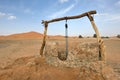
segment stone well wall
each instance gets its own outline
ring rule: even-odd
[[[56,42],[50,42],[46,44],[44,55],[46,59],[46,62],[51,65],[59,67],[79,67],[88,63],[98,61],[99,57],[99,51],[98,44],[94,42],[77,42],[73,44],[74,43],[68,43],[70,44],[69,46],[69,50],[67,60],[63,61],[61,61],[58,57],[58,51],[59,53],[63,53],[67,52],[65,50],[65,45],[64,43]]]

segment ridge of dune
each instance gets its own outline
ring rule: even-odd
[[[65,36],[60,35],[56,35],[52,36],[54,35],[50,36],[49,34],[48,38],[58,38],[56,39],[60,38],[64,38]]]
[[[5,38],[11,38],[9,39],[13,38],[11,39],[22,38],[42,38],[43,36],[43,34],[37,32],[31,31],[32,32],[28,32],[15,34],[4,36],[0,36],[0,39],[5,39],[3,38],[7,39]]]
[[[18,33],[5,36],[1,35],[3,36],[0,36],[0,39],[20,39],[18,38],[22,39],[20,38],[24,39],[28,39],[39,38],[43,38],[43,34],[33,31],[29,32],[21,33]],[[48,38],[64,38],[64,36],[60,35],[47,35]]]

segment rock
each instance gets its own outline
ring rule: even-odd
[[[63,61],[67,59],[67,55],[65,51],[64,51],[59,52],[58,50],[58,58]]]
[[[26,66],[31,67],[31,66],[35,66],[36,63],[34,62],[28,62],[26,65]]]

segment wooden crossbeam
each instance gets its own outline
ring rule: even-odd
[[[86,12],[82,14],[74,16],[68,16],[60,18],[58,18],[46,21],[42,20],[42,24],[46,23],[45,22],[49,23],[58,21],[65,20],[75,19],[80,18],[87,16],[88,16],[88,13],[90,15],[98,13],[95,11],[97,10],[91,10],[93,11]]]

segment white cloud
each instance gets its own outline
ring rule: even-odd
[[[65,14],[74,8],[75,5],[74,4],[70,5],[70,6],[66,8],[56,12],[50,16],[48,17],[52,18],[56,18],[57,17]]]
[[[109,14],[107,13],[99,13],[94,16],[107,16]]]
[[[16,16],[10,15],[9,17],[8,15],[8,20],[12,20],[16,19]]]
[[[12,14],[0,12],[0,18],[7,18],[8,20],[12,20],[16,19],[16,16],[12,15]]]
[[[120,0],[119,1],[115,3],[115,5],[120,7]]]
[[[105,20],[107,21],[111,21],[111,22],[115,21],[116,22],[120,22],[120,18],[119,14],[113,14],[115,15],[110,15],[106,16],[109,17]]]
[[[102,21],[109,22],[120,22],[120,18],[119,14],[114,14],[104,13],[100,13],[95,15],[97,17],[99,17],[100,21],[102,18]]]
[[[6,16],[6,14],[1,12],[0,13],[0,17],[2,17]]]
[[[70,1],[68,0],[59,0],[60,3],[64,3]]]

